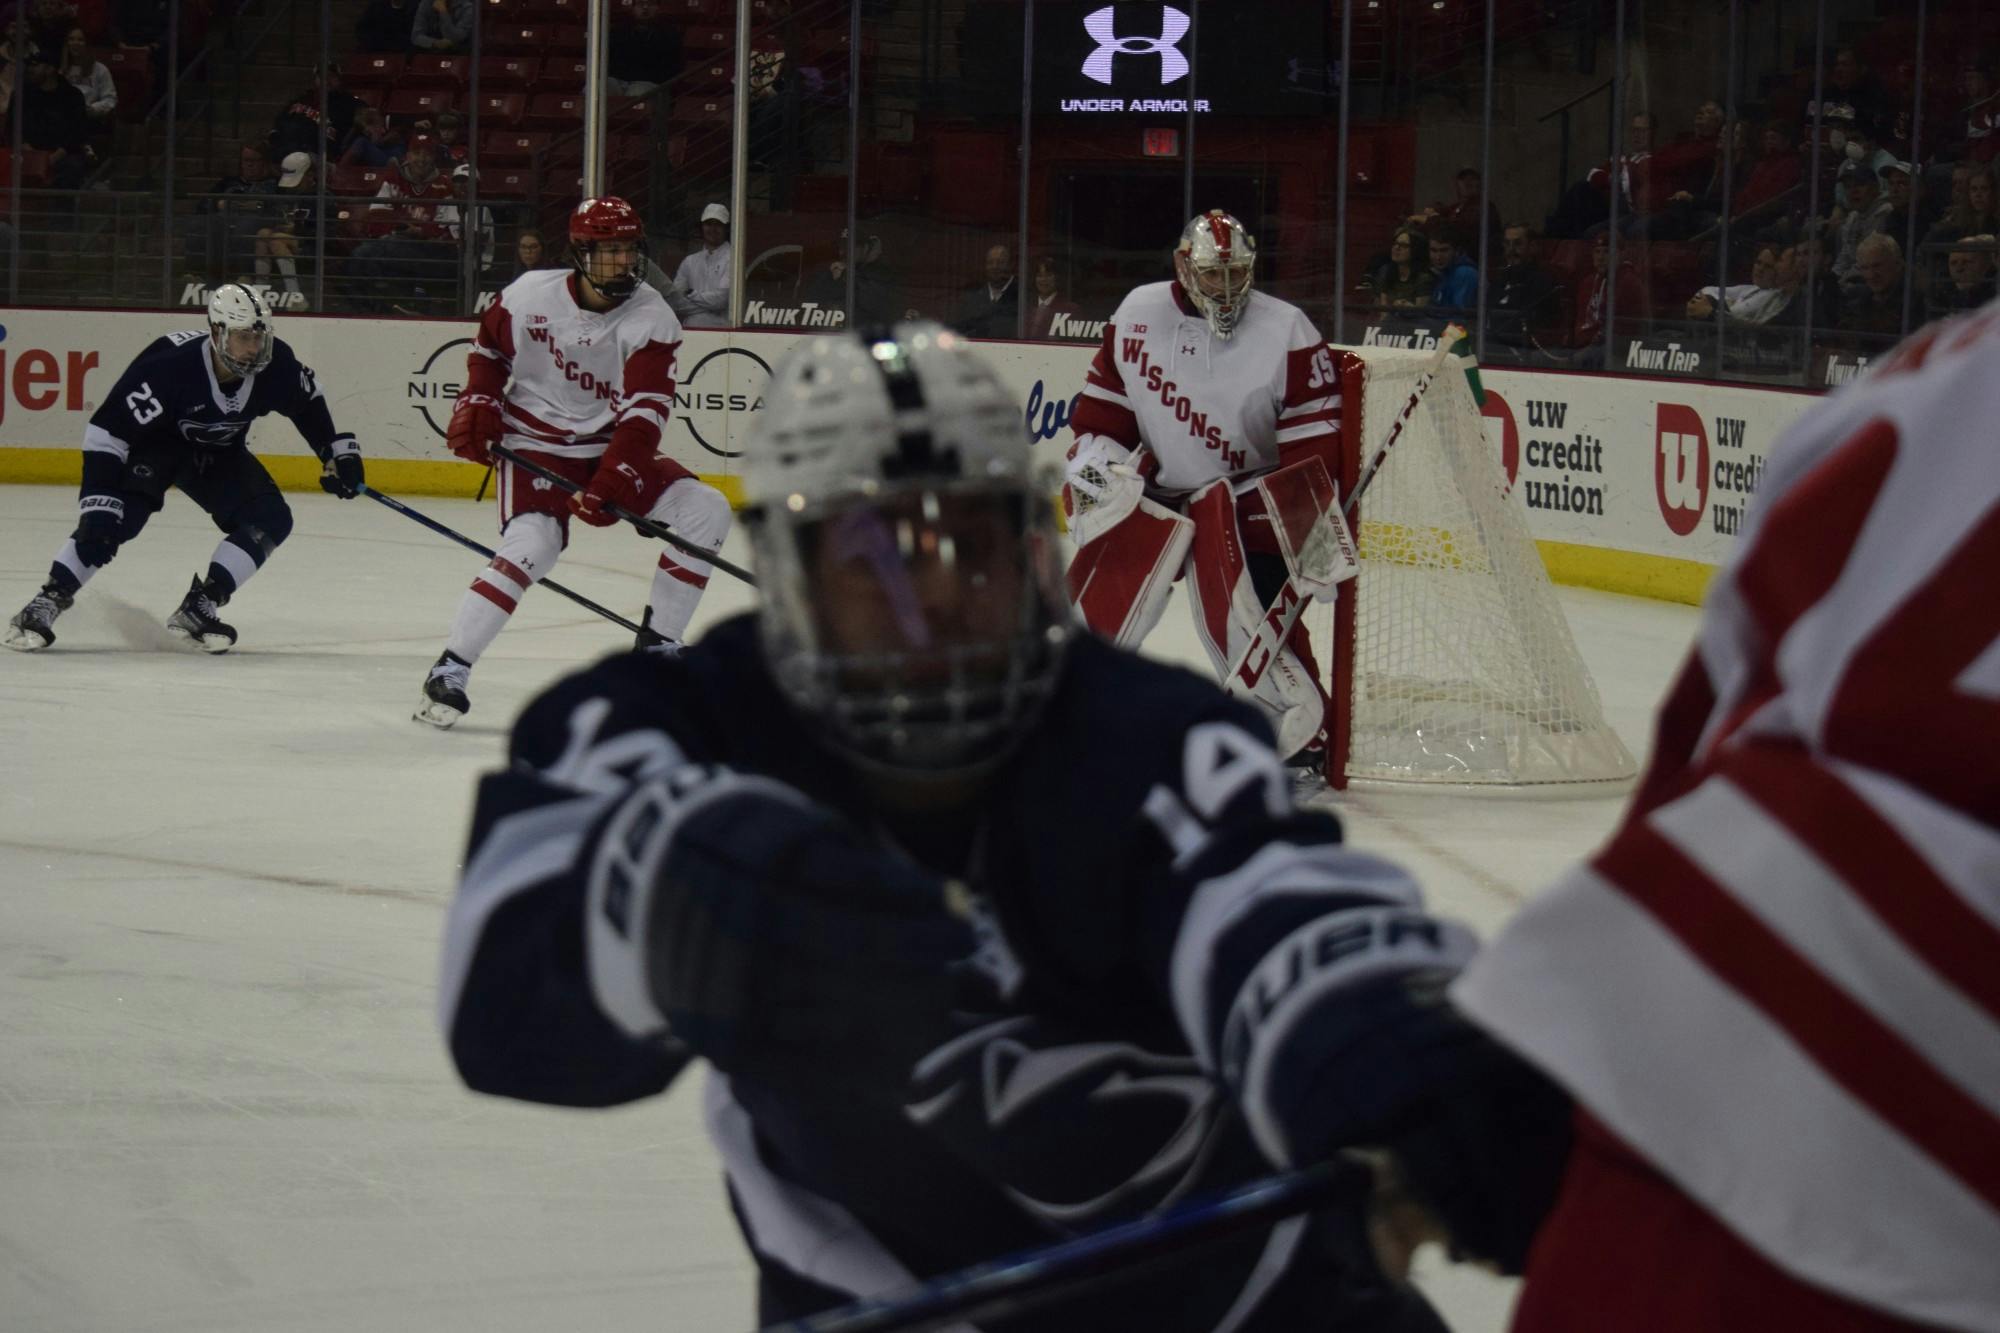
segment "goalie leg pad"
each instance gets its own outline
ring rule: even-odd
[[[1235,675],[1228,674],[1253,641],[1266,614],[1252,581],[1238,527],[1236,501],[1227,482],[1217,481],[1195,494],[1187,509],[1194,528],[1188,580],[1197,633],[1227,691],[1259,704],[1273,723],[1279,755],[1288,757],[1310,744],[1319,733],[1326,713],[1323,694],[1295,653],[1281,644],[1271,651],[1254,651]],[[1297,607],[1277,607],[1271,614],[1296,613]]]
[[[1143,497],[1130,514],[1103,534],[1079,548],[1067,571],[1068,593],[1089,628],[1124,648],[1136,648],[1159,621],[1173,582],[1183,566],[1195,534],[1195,525],[1187,518]]]

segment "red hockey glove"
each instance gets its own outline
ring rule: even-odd
[[[607,526],[619,520],[607,511],[607,506],[616,506],[629,514],[645,515],[662,488],[639,467],[629,462],[612,463],[608,457],[595,473],[584,491],[572,497],[569,507],[576,516],[595,526]]]
[[[449,451],[466,461],[482,465],[492,465],[491,445],[499,441],[504,431],[498,400],[483,394],[462,394],[458,399],[448,427],[446,444]]]

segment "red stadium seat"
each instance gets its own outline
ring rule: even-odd
[[[580,56],[585,52],[587,44],[587,30],[583,25],[573,24],[562,24],[554,29],[553,49],[560,54],[572,54]]]
[[[585,62],[581,57],[553,56],[542,61],[530,91],[539,93],[550,92],[580,92],[585,86]]]
[[[336,196],[357,198],[374,196],[378,193],[385,176],[382,171],[356,166],[335,165],[331,170],[328,181],[329,191]]]
[[[676,100],[670,120],[678,127],[712,124],[726,124],[731,120],[732,104],[727,98],[695,99],[689,98]]]
[[[104,51],[99,56],[113,79],[118,99],[117,115],[120,120],[135,124],[143,119],[153,100],[151,57],[149,49],[118,46]]]
[[[539,58],[532,56],[482,56],[479,67],[481,93],[525,90],[532,82],[539,67]]]
[[[348,56],[341,64],[342,79],[351,91],[366,88],[387,88],[399,83],[403,75],[406,62],[403,55],[373,55],[357,54]]]
[[[483,90],[476,104],[481,130],[517,128],[526,105],[526,95],[519,92],[498,92],[488,93]]]
[[[675,18],[684,22],[699,20],[714,22],[729,17],[728,0],[663,0],[661,7],[662,16]]]
[[[608,100],[608,122],[613,132],[644,131],[651,126],[651,106],[649,100],[644,98],[622,99],[613,98]]]
[[[550,47],[553,37],[553,29],[545,24],[509,23],[496,27],[492,32],[482,35],[485,49],[495,54],[540,57]]]
[[[514,168],[505,170],[483,171],[478,182],[481,196],[499,199],[528,198],[533,190],[533,173],[531,169]]]
[[[501,167],[524,167],[532,164],[536,154],[546,149],[551,137],[548,133],[504,130],[482,133],[478,159],[482,166]]]
[[[615,163],[636,164],[646,161],[650,153],[650,136],[644,133],[612,134],[607,143],[607,160]]]
[[[564,25],[584,26],[587,20],[587,3],[583,0],[529,0],[530,8],[536,17],[536,21]]]
[[[420,87],[451,88],[463,86],[469,73],[469,57],[418,54],[410,57],[398,86],[402,88]]]
[[[451,109],[455,95],[449,90],[437,88],[419,88],[403,87],[390,92],[381,109],[393,120],[406,124],[418,120],[434,120],[440,112]]]
[[[533,95],[529,100],[521,122],[523,128],[533,130],[559,131],[577,128],[584,124],[586,100],[582,93],[572,93],[543,93]]]
[[[692,96],[710,96],[726,94],[733,84],[733,70],[730,65],[718,60],[712,60],[692,68],[685,70],[675,85],[676,91]]]
[[[721,27],[690,27],[685,30],[683,40],[683,50],[689,60],[709,61],[716,53],[729,51],[733,46],[733,34],[729,29]]]

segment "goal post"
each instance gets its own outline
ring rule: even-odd
[[[1310,606],[1304,618],[1334,699],[1327,778],[1337,788],[1351,780],[1525,788],[1625,782],[1636,776],[1636,762],[1604,718],[1602,706],[1536,548],[1487,439],[1467,378],[1454,361],[1435,377],[1360,500],[1351,522],[1361,557],[1361,575],[1343,585],[1334,604]],[[1346,497],[1435,354],[1377,348],[1341,350],[1344,433],[1338,480]]]

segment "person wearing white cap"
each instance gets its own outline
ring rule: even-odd
[[[702,247],[685,257],[675,276],[675,286],[683,292],[689,311],[682,319],[685,327],[727,327],[729,320],[730,293],[732,282],[732,253],[727,231],[730,219],[729,211],[723,204],[711,203],[705,207],[700,217]]]
[[[295,151],[283,157],[276,184],[278,199],[274,221],[258,229],[253,268],[260,281],[268,281],[275,269],[288,299],[284,305],[295,309],[304,298],[296,264],[301,236],[313,231],[317,199],[313,175],[316,163],[310,153]]]

